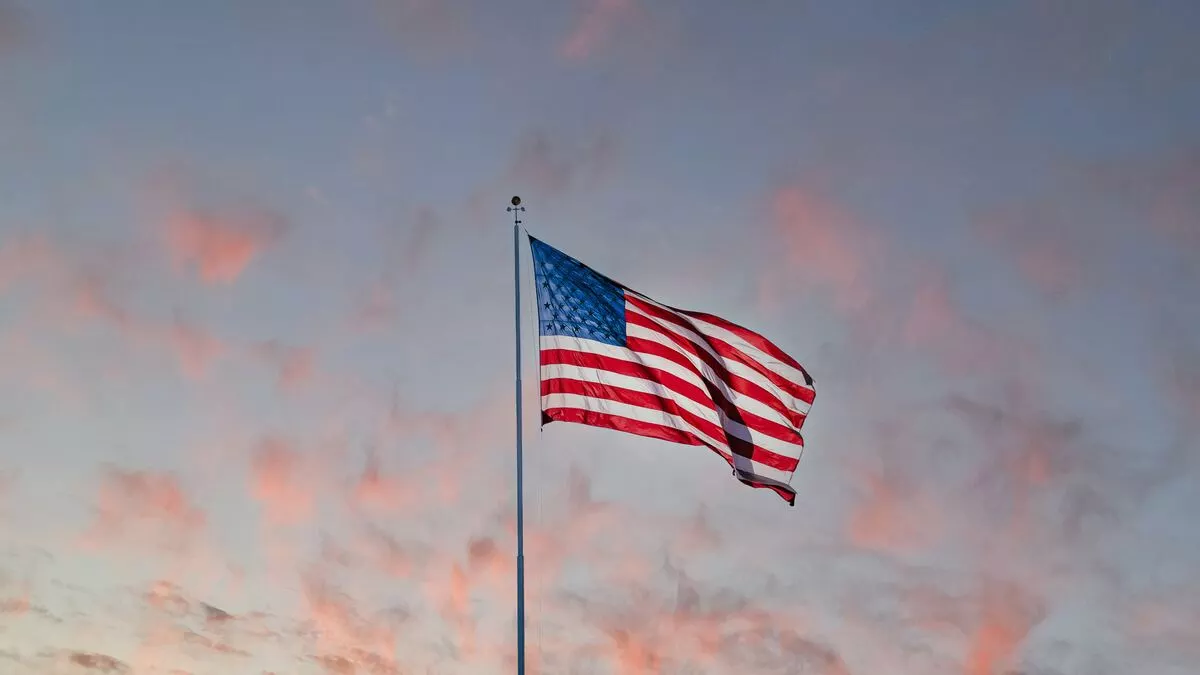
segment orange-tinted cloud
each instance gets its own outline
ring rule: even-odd
[[[194,270],[202,281],[212,284],[230,284],[237,280],[253,260],[278,241],[287,228],[286,221],[279,214],[263,211],[244,211],[221,213],[200,210],[180,209],[167,216],[165,226],[166,244],[176,265]]]
[[[573,60],[583,60],[592,56],[602,48],[615,30],[619,29],[623,23],[632,19],[638,11],[637,0],[585,0],[586,5],[574,27],[562,43],[559,51],[563,57]]]
[[[966,675],[1002,675],[1015,666],[1014,660],[1028,634],[1042,619],[1042,610],[1016,589],[1003,585],[987,585],[982,593],[977,624],[970,637],[965,664]]]

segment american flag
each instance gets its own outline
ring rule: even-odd
[[[816,395],[812,378],[798,362],[762,336],[722,318],[705,313],[672,308],[655,301],[603,275],[540,240],[530,236],[538,304],[542,422],[561,421],[596,426],[711,449],[727,461],[740,481],[756,488],[770,488],[794,506],[795,492],[789,484],[804,448],[800,430]]]

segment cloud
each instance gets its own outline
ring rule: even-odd
[[[127,664],[120,660],[108,655],[97,653],[76,651],[70,653],[68,659],[70,663],[92,671],[97,671],[102,673],[119,675],[132,672]]]
[[[564,58],[577,61],[587,59],[593,56],[606,45],[614,31],[635,17],[639,11],[637,0],[584,0],[585,5],[574,27],[561,43],[559,51]]]
[[[152,607],[173,616],[186,616],[192,611],[192,605],[183,595],[179,586],[169,581],[159,580],[152,584],[151,588],[145,595],[145,601]]]
[[[1003,675],[1017,665],[1014,661],[1022,644],[1035,626],[1039,624],[1044,616],[1044,610],[1017,588],[1006,585],[989,585],[982,591],[977,625],[970,637],[966,662],[966,675]]]
[[[76,316],[86,319],[100,320],[111,325],[135,345],[148,344],[164,348],[175,356],[183,375],[191,379],[202,379],[214,362],[228,351],[228,346],[207,330],[177,315],[170,322],[146,318],[136,314],[115,298],[112,281],[99,273],[84,272],[76,275],[73,285],[73,308]]]
[[[340,673],[343,669],[355,674],[360,667],[367,672],[386,674],[398,672],[394,651],[398,630],[408,617],[403,613],[383,611],[372,616],[364,616],[354,599],[336,589],[327,581],[311,573],[305,576],[303,590],[318,647],[323,654],[315,659],[331,672]]]
[[[769,307],[777,305],[780,299],[776,295],[780,277],[793,282],[800,282],[811,292],[828,293],[834,306],[845,312],[858,312],[876,301],[877,288],[881,282],[878,265],[883,254],[884,241],[839,207],[809,188],[802,186],[789,186],[775,192],[771,203],[775,240],[779,245],[786,270],[775,272],[762,280],[763,302]]]
[[[251,463],[250,492],[264,506],[267,523],[278,525],[295,524],[307,520],[313,513],[316,496],[309,458],[299,452],[289,440],[276,436],[267,436],[260,440],[254,450]]]
[[[164,341],[169,344],[176,355],[184,375],[192,379],[199,379],[205,376],[213,362],[225,352],[225,345],[205,329],[177,317],[165,330]],[[154,335],[164,329],[151,326],[149,334]]]
[[[953,285],[944,269],[927,264],[914,267],[919,280],[908,304],[902,325],[902,341],[909,346],[921,349],[932,356],[950,373],[956,375],[1001,373],[1004,369],[998,365],[1021,362],[1031,363],[1036,355],[1031,345],[1014,336],[992,328],[967,314],[964,303],[955,297]]]
[[[575,658],[592,663],[599,659],[608,661],[616,672],[625,675],[648,675],[652,673],[718,672],[809,673],[824,675],[847,675],[850,671],[838,652],[820,637],[805,630],[803,621],[793,614],[771,608],[773,598],[761,588],[713,588],[694,582],[682,571],[663,566],[655,577],[616,586],[621,591],[599,591],[590,596],[557,597],[559,601],[566,600],[576,626],[593,628],[603,641]]]
[[[934,544],[941,535],[942,517],[938,502],[928,493],[922,490],[902,468],[903,464],[883,459],[883,467],[862,467],[856,471],[855,480],[861,487],[862,497],[854,502],[848,514],[847,537],[854,546],[866,549],[892,553],[905,553],[922,550]]]
[[[206,603],[201,603],[201,607],[204,613],[206,623],[211,624],[219,624],[228,622],[233,620],[233,616],[227,612],[221,609]]]
[[[181,552],[191,547],[195,539],[205,529],[207,520],[203,511],[192,503],[188,493],[172,474],[140,471],[126,471],[110,467],[103,472],[96,503],[96,516],[84,539],[92,546],[111,546],[126,543],[144,544],[171,552]]]
[[[175,264],[193,271],[203,281],[210,284],[225,285],[235,282],[253,261],[276,243],[288,229],[286,220],[277,213],[258,210],[245,210],[222,212],[193,209],[178,209],[166,217],[165,228],[166,245]]]

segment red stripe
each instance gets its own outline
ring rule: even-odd
[[[710,448],[732,466],[731,460],[692,434],[670,427],[599,412],[573,408],[551,408],[542,412],[544,420],[581,424],[617,430],[637,435],[690,445],[705,446]],[[759,482],[750,477],[738,475],[739,481],[752,487],[770,489],[778,494],[794,507],[795,491],[788,486]]]
[[[761,335],[725,319],[708,313],[685,310],[675,310],[682,314],[716,325],[736,335],[743,340],[763,352],[794,368],[802,373],[811,388],[813,381],[808,371],[792,357]]]
[[[660,410],[679,417],[683,421],[711,438],[725,441],[727,449],[740,456],[781,471],[793,472],[798,464],[798,459],[784,456],[727,433],[724,429],[715,423],[680,407],[674,400],[646,392],[641,392],[615,386],[566,378],[553,378],[541,381],[541,395],[556,394],[575,394],[597,399],[605,399],[652,410]]]
[[[712,410],[723,412],[727,419],[743,424],[751,431],[768,436],[781,441],[803,446],[803,437],[793,429],[777,422],[736,407],[719,388],[708,382],[694,365],[689,362],[684,366],[697,376],[705,386],[703,390],[693,383],[665,370],[630,361],[584,351],[561,349],[544,349],[541,353],[541,365],[567,364],[580,367],[600,369],[661,384],[668,389]],[[666,348],[651,341],[652,344],[662,349]]]
[[[780,389],[811,405],[815,397],[814,391],[806,386],[793,381],[771,370],[720,339],[706,334],[681,315],[653,304],[634,296],[626,294],[626,301],[641,311],[649,315],[695,333],[721,357],[739,362],[754,370]],[[627,313],[627,322],[634,316]]]
[[[761,402],[782,415],[798,429],[801,428],[806,418],[805,414],[788,406],[776,396],[759,384],[729,371],[722,362],[684,337],[659,325],[651,319],[635,313],[626,313],[627,323],[639,326],[656,332],[664,336],[682,350],[696,357],[709,367],[718,378],[731,389]],[[636,352],[643,352],[668,358],[681,365],[690,368],[706,380],[695,364],[683,354],[676,350],[652,340],[634,337],[627,337],[626,346]]]

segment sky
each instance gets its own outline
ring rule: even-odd
[[[511,194],[524,197],[528,232],[662,303],[720,315],[764,334],[806,366],[817,384],[793,506],[737,482],[711,452],[574,424],[538,425],[530,253],[522,251],[528,653],[530,674],[751,673],[801,675],[1178,675],[1200,660],[1200,161],[1200,3],[1062,0],[867,2],[671,0],[394,0],[203,2],[0,0],[0,672],[15,675],[315,675],[486,674],[515,672],[515,517]]]

